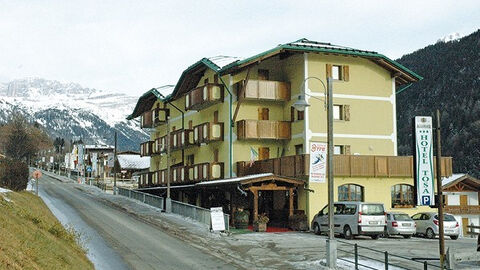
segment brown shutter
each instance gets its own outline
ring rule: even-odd
[[[351,146],[349,145],[345,145],[344,148],[344,154],[347,155],[351,155]]]
[[[257,159],[262,160],[269,159],[269,148],[267,147],[260,147],[258,152],[259,154],[259,158]]]
[[[214,162],[218,162],[219,158],[219,150],[218,149],[214,149]]]
[[[193,129],[193,124],[192,120],[191,121],[190,119],[188,123],[189,129]]]
[[[330,64],[326,64],[326,76],[327,78],[331,78],[332,76],[332,65]]]
[[[291,122],[294,122],[295,120],[295,109],[292,105],[290,114],[291,120]]]
[[[218,111],[214,111],[214,123],[218,123],[219,119],[218,121]]]
[[[343,111],[344,117],[344,121],[350,121],[350,105],[343,105]]]
[[[349,81],[349,66],[345,65],[344,67],[343,65],[343,80],[345,81]]]
[[[258,108],[258,120],[269,120],[269,109],[267,108]]]

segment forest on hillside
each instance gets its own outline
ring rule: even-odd
[[[399,155],[412,155],[412,118],[417,115],[434,116],[437,108],[441,111],[442,156],[453,156],[453,169],[455,173],[467,173],[480,179],[480,30],[460,39],[448,42],[439,42],[404,56],[397,61],[425,78],[399,93],[403,86],[397,88],[397,112]]]

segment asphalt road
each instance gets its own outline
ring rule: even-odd
[[[40,183],[40,195],[62,223],[71,225],[80,233],[87,249],[89,257],[95,265],[96,269],[237,269],[217,258],[207,254],[191,246],[186,243],[163,232],[159,228],[144,222],[124,212],[104,203],[93,195],[82,191],[76,188],[74,183],[64,183],[56,180],[44,174]]]

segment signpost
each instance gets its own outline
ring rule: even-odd
[[[42,175],[41,171],[37,170],[35,170],[32,174],[33,178],[35,179],[36,189],[35,188],[36,192],[37,197],[38,196],[38,192],[39,184],[38,185],[39,180],[42,176]]]
[[[326,183],[327,148],[327,143],[311,142],[310,145],[310,166],[309,175],[310,179],[309,179],[311,183]]]
[[[417,205],[435,205],[434,192],[434,181],[433,158],[433,145],[432,122],[432,117],[422,116],[415,116],[415,181],[417,193]]]
[[[225,222],[224,215],[222,207],[213,207],[209,210],[211,210],[211,226],[213,231],[224,231],[225,229]]]

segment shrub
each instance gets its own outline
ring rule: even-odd
[[[18,160],[6,159],[0,159],[0,186],[14,191],[18,191],[25,190],[28,184],[29,170],[27,164],[23,162]]]

